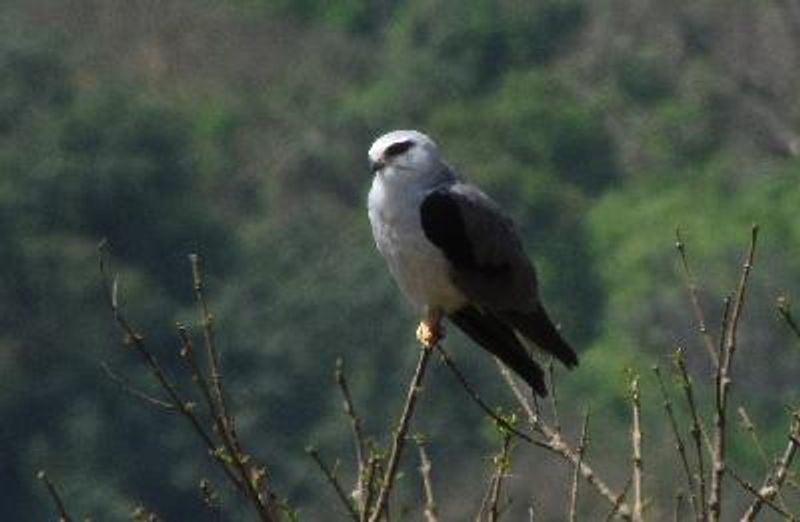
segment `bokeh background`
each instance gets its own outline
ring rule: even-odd
[[[0,510],[3,520],[48,520],[54,515],[35,473],[45,467],[59,484],[74,515],[123,521],[140,502],[167,520],[211,520],[196,486],[202,476],[223,483],[183,421],[133,400],[103,373],[102,362],[145,389],[156,391],[133,355],[123,348],[100,291],[96,245],[107,237],[128,315],[146,334],[151,347],[183,384],[174,322],[195,323],[188,253],[205,255],[228,387],[247,446],[269,466],[277,489],[308,520],[331,520],[335,498],[303,448],[316,443],[329,458],[343,457],[343,476],[352,477],[349,432],[332,377],[336,358],[342,357],[368,432],[384,442],[415,360],[414,316],[393,285],[372,243],[364,206],[370,180],[365,153],[373,138],[392,128],[418,128],[433,136],[455,168],[485,187],[515,218],[541,275],[544,298],[582,358],[578,371],[557,374],[564,427],[571,437],[586,405],[594,412],[589,457],[617,489],[629,474],[625,368],[644,373],[646,477],[656,519],[667,512],[680,479],[649,367],[668,364],[673,347],[684,345],[698,381],[710,372],[692,317],[675,250],[675,228],[680,225],[702,287],[702,303],[716,328],[724,296],[733,290],[752,222],[763,227],[752,288],[742,328],[735,401],[746,403],[771,452],[784,445],[787,420],[784,405],[798,398],[800,349],[774,310],[777,296],[800,297],[800,6],[792,0],[535,0],[345,0],[5,0],[0,3]],[[478,508],[499,438],[481,413],[440,365],[433,365],[414,429],[428,435],[440,508],[445,519],[464,520]],[[509,486],[514,497],[511,519],[519,519],[532,501],[542,520],[563,520],[570,470],[541,452],[520,447]],[[447,347],[492,404],[513,406],[490,358],[453,331]],[[395,512],[419,518],[417,461],[410,452]],[[764,473],[752,447],[733,423],[733,458],[753,482]],[[587,491],[580,507],[586,517],[604,516],[606,507]],[[241,518],[232,491],[219,487],[233,520]]]

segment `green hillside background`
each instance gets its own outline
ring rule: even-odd
[[[196,487],[201,477],[223,480],[181,420],[137,402],[104,374],[102,362],[144,389],[155,391],[148,374],[122,345],[101,290],[96,247],[106,237],[126,310],[165,365],[180,377],[176,320],[196,326],[188,253],[204,255],[226,381],[244,440],[269,468],[277,491],[309,521],[346,517],[303,447],[314,443],[351,478],[350,434],[333,377],[336,358],[342,357],[367,432],[384,442],[416,359],[415,314],[396,289],[373,245],[364,205],[371,179],[365,154],[374,137],[394,128],[417,128],[433,136],[454,168],[486,189],[515,219],[540,273],[543,297],[582,359],[577,371],[556,373],[565,431],[573,440],[585,406],[593,410],[590,458],[620,490],[629,472],[629,413],[625,395],[626,367],[641,372],[645,407],[646,482],[654,497],[652,519],[664,519],[680,479],[650,366],[668,367],[673,348],[684,345],[693,374],[703,380],[711,370],[694,322],[674,242],[679,226],[702,287],[701,301],[716,329],[724,297],[734,289],[752,222],[762,226],[752,290],[743,320],[735,400],[746,404],[770,451],[784,447],[788,405],[800,396],[800,345],[775,311],[778,296],[800,297],[800,9],[792,0],[615,0],[390,0],[329,2],[322,0],[6,0],[0,3],[0,506],[3,520],[52,520],[55,515],[35,471],[47,467],[74,513],[98,520],[127,520],[133,507],[142,503],[166,520],[211,520]],[[413,430],[428,436],[443,520],[467,520],[478,509],[499,439],[488,421],[441,364],[433,364]],[[542,520],[563,520],[571,470],[542,452],[520,448],[508,486],[515,500],[508,519],[521,521],[532,499]],[[451,328],[445,346],[490,403],[511,408],[514,402],[489,357]],[[417,458],[410,452],[394,512],[419,520]],[[764,472],[746,434],[731,422],[733,460],[756,483]],[[607,511],[588,491],[580,509],[589,521]],[[244,519],[235,494],[221,486],[231,520]],[[739,507],[749,501],[746,493],[731,490]]]

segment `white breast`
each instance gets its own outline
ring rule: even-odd
[[[466,299],[460,291],[453,286],[449,273],[449,264],[441,251],[427,239],[421,226],[420,205],[428,190],[415,190],[407,186],[396,187],[382,181],[380,176],[376,176],[369,194],[368,203],[369,216],[376,245],[388,264],[389,270],[406,296],[422,311],[427,307],[440,308],[446,311],[451,311],[465,305]]]

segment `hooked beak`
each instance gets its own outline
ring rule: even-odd
[[[381,170],[385,166],[385,162],[381,160],[370,160],[369,163],[370,170],[373,174]]]

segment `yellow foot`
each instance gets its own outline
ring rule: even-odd
[[[429,349],[432,348],[444,338],[445,333],[444,328],[439,321],[433,322],[425,319],[420,322],[416,331],[417,340],[425,347]]]

